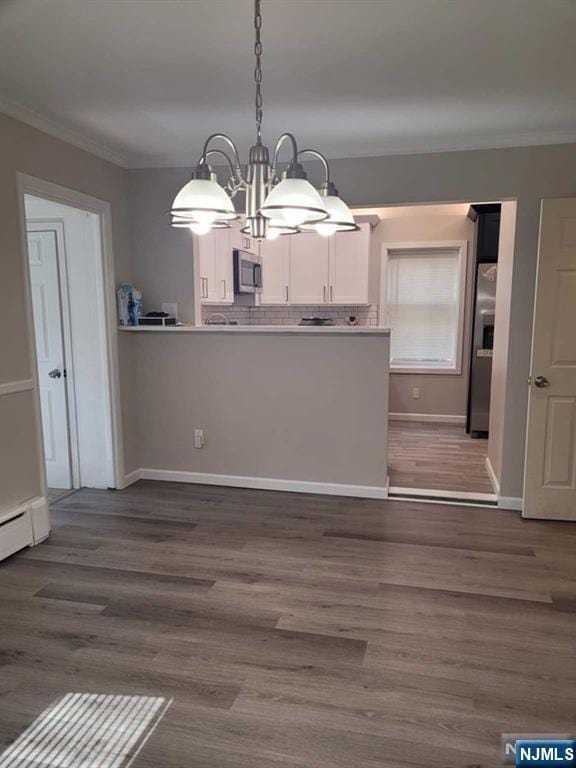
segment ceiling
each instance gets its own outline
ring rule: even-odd
[[[302,146],[313,145],[331,157],[341,157],[576,141],[576,0],[263,0],[264,136],[269,145],[285,129],[296,133]],[[223,130],[239,141],[243,160],[254,137],[252,0],[0,0],[0,109],[129,167],[192,165],[207,134]]]

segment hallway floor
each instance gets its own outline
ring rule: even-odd
[[[426,489],[456,492],[494,494],[485,463],[488,447],[488,439],[472,439],[467,435],[463,426],[418,422],[391,421],[389,425],[389,474],[391,487],[398,487],[410,489]]]

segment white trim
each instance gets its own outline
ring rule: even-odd
[[[497,502],[498,498],[496,494],[477,492],[430,489],[426,489],[390,486],[388,489],[389,498],[391,494],[407,496],[417,496],[434,497],[440,499],[448,499],[484,502]]]
[[[343,159],[377,158],[389,156],[415,155],[495,149],[500,149],[576,143],[576,131],[552,131],[548,132],[530,132],[496,136],[474,135],[467,138],[450,137],[449,141],[444,138],[427,137],[421,141],[410,141],[404,145],[388,141],[377,148],[373,148],[366,151],[347,151],[345,155],[327,154],[328,160]],[[129,168],[190,168],[190,156],[183,154],[171,154],[165,153],[146,156],[135,156],[129,160]]]
[[[495,493],[495,494],[500,495],[500,485],[489,456],[485,456],[485,464],[488,475]]]
[[[104,394],[110,414],[109,434],[112,454],[111,459],[112,468],[111,487],[121,488],[124,476],[124,465],[119,366],[114,268],[112,240],[112,220],[110,203],[66,187],[21,173],[17,173],[18,198],[20,211],[21,244],[27,314],[28,338],[30,353],[30,364],[36,393],[35,405],[37,437],[43,495],[47,492],[46,476],[43,454],[42,425],[37,374],[33,316],[27,248],[27,234],[24,196],[28,194],[78,208],[98,215],[103,277],[107,375],[109,383],[108,389]]]
[[[123,489],[133,484],[141,479],[142,475],[142,470],[139,468],[131,472],[124,475],[124,479],[120,489]]]
[[[427,137],[423,141],[413,140],[405,144],[386,141],[382,146],[366,151],[348,153],[344,156],[332,155],[328,159],[336,159],[337,157],[356,158],[427,154],[438,153],[553,145],[576,143],[576,131],[535,131],[487,136],[483,133],[460,138]],[[43,115],[39,112],[2,96],[0,102],[0,112],[35,128],[43,132],[121,167],[131,169],[156,168],[188,168],[190,164],[190,155],[168,153],[143,155],[135,154],[126,154],[100,141],[88,138],[82,132],[60,120]]]
[[[303,493],[379,499],[385,499],[388,495],[388,486],[372,486],[304,481],[274,478],[241,476],[160,469],[142,468],[139,475],[143,479],[210,485]]]
[[[0,112],[33,127],[45,133],[121,167],[127,168],[132,167],[129,157],[100,142],[90,139],[75,129],[66,126],[61,122],[48,118],[29,108],[2,97],[0,101]]]
[[[0,396],[8,395],[34,389],[34,383],[33,379],[26,379],[24,380],[0,383]]]
[[[441,423],[457,425],[466,425],[466,416],[462,415],[415,413],[389,413],[389,420],[393,421],[397,421]]]
[[[459,284],[456,350],[456,358],[454,367],[438,367],[396,366],[390,365],[390,374],[460,375],[463,371],[465,311],[466,303],[468,264],[468,240],[437,241],[407,242],[392,242],[382,243],[381,250],[380,291],[378,305],[378,316],[382,322],[388,324],[387,299],[387,281],[389,257],[392,252],[421,251],[427,250],[431,252],[445,250],[456,251],[458,256],[458,280]]]
[[[517,511],[522,511],[523,507],[523,499],[519,497],[510,497],[498,496],[498,508]]]

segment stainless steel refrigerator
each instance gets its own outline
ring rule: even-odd
[[[497,263],[478,263],[477,267],[476,298],[474,312],[473,339],[471,354],[468,423],[467,427],[471,437],[486,437],[489,429],[490,398],[496,293],[497,271]]]

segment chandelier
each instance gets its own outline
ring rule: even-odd
[[[258,239],[273,239],[281,235],[290,235],[305,231],[314,231],[324,236],[358,229],[350,209],[340,198],[331,178],[328,162],[321,152],[311,149],[298,150],[296,139],[291,133],[283,133],[276,142],[271,162],[268,148],[262,143],[263,104],[261,86],[262,81],[261,0],[255,0],[254,7],[255,54],[256,64],[254,74],[255,94],[256,142],[250,149],[248,165],[242,169],[236,144],[226,134],[216,133],[208,137],[191,180],[177,193],[170,210],[172,227],[189,227],[196,235],[206,234],[213,228],[229,227],[231,221],[240,217],[234,206],[233,199],[239,192],[245,195],[244,225],[242,232]],[[300,161],[303,155],[309,155],[321,161],[324,172],[324,180],[318,191],[307,179],[307,175]],[[208,161],[214,158],[224,162],[229,171],[228,181],[222,186]],[[283,170],[279,170],[279,153],[286,141],[291,147],[291,159]],[[232,155],[223,149],[213,146],[215,142],[224,143]]]

